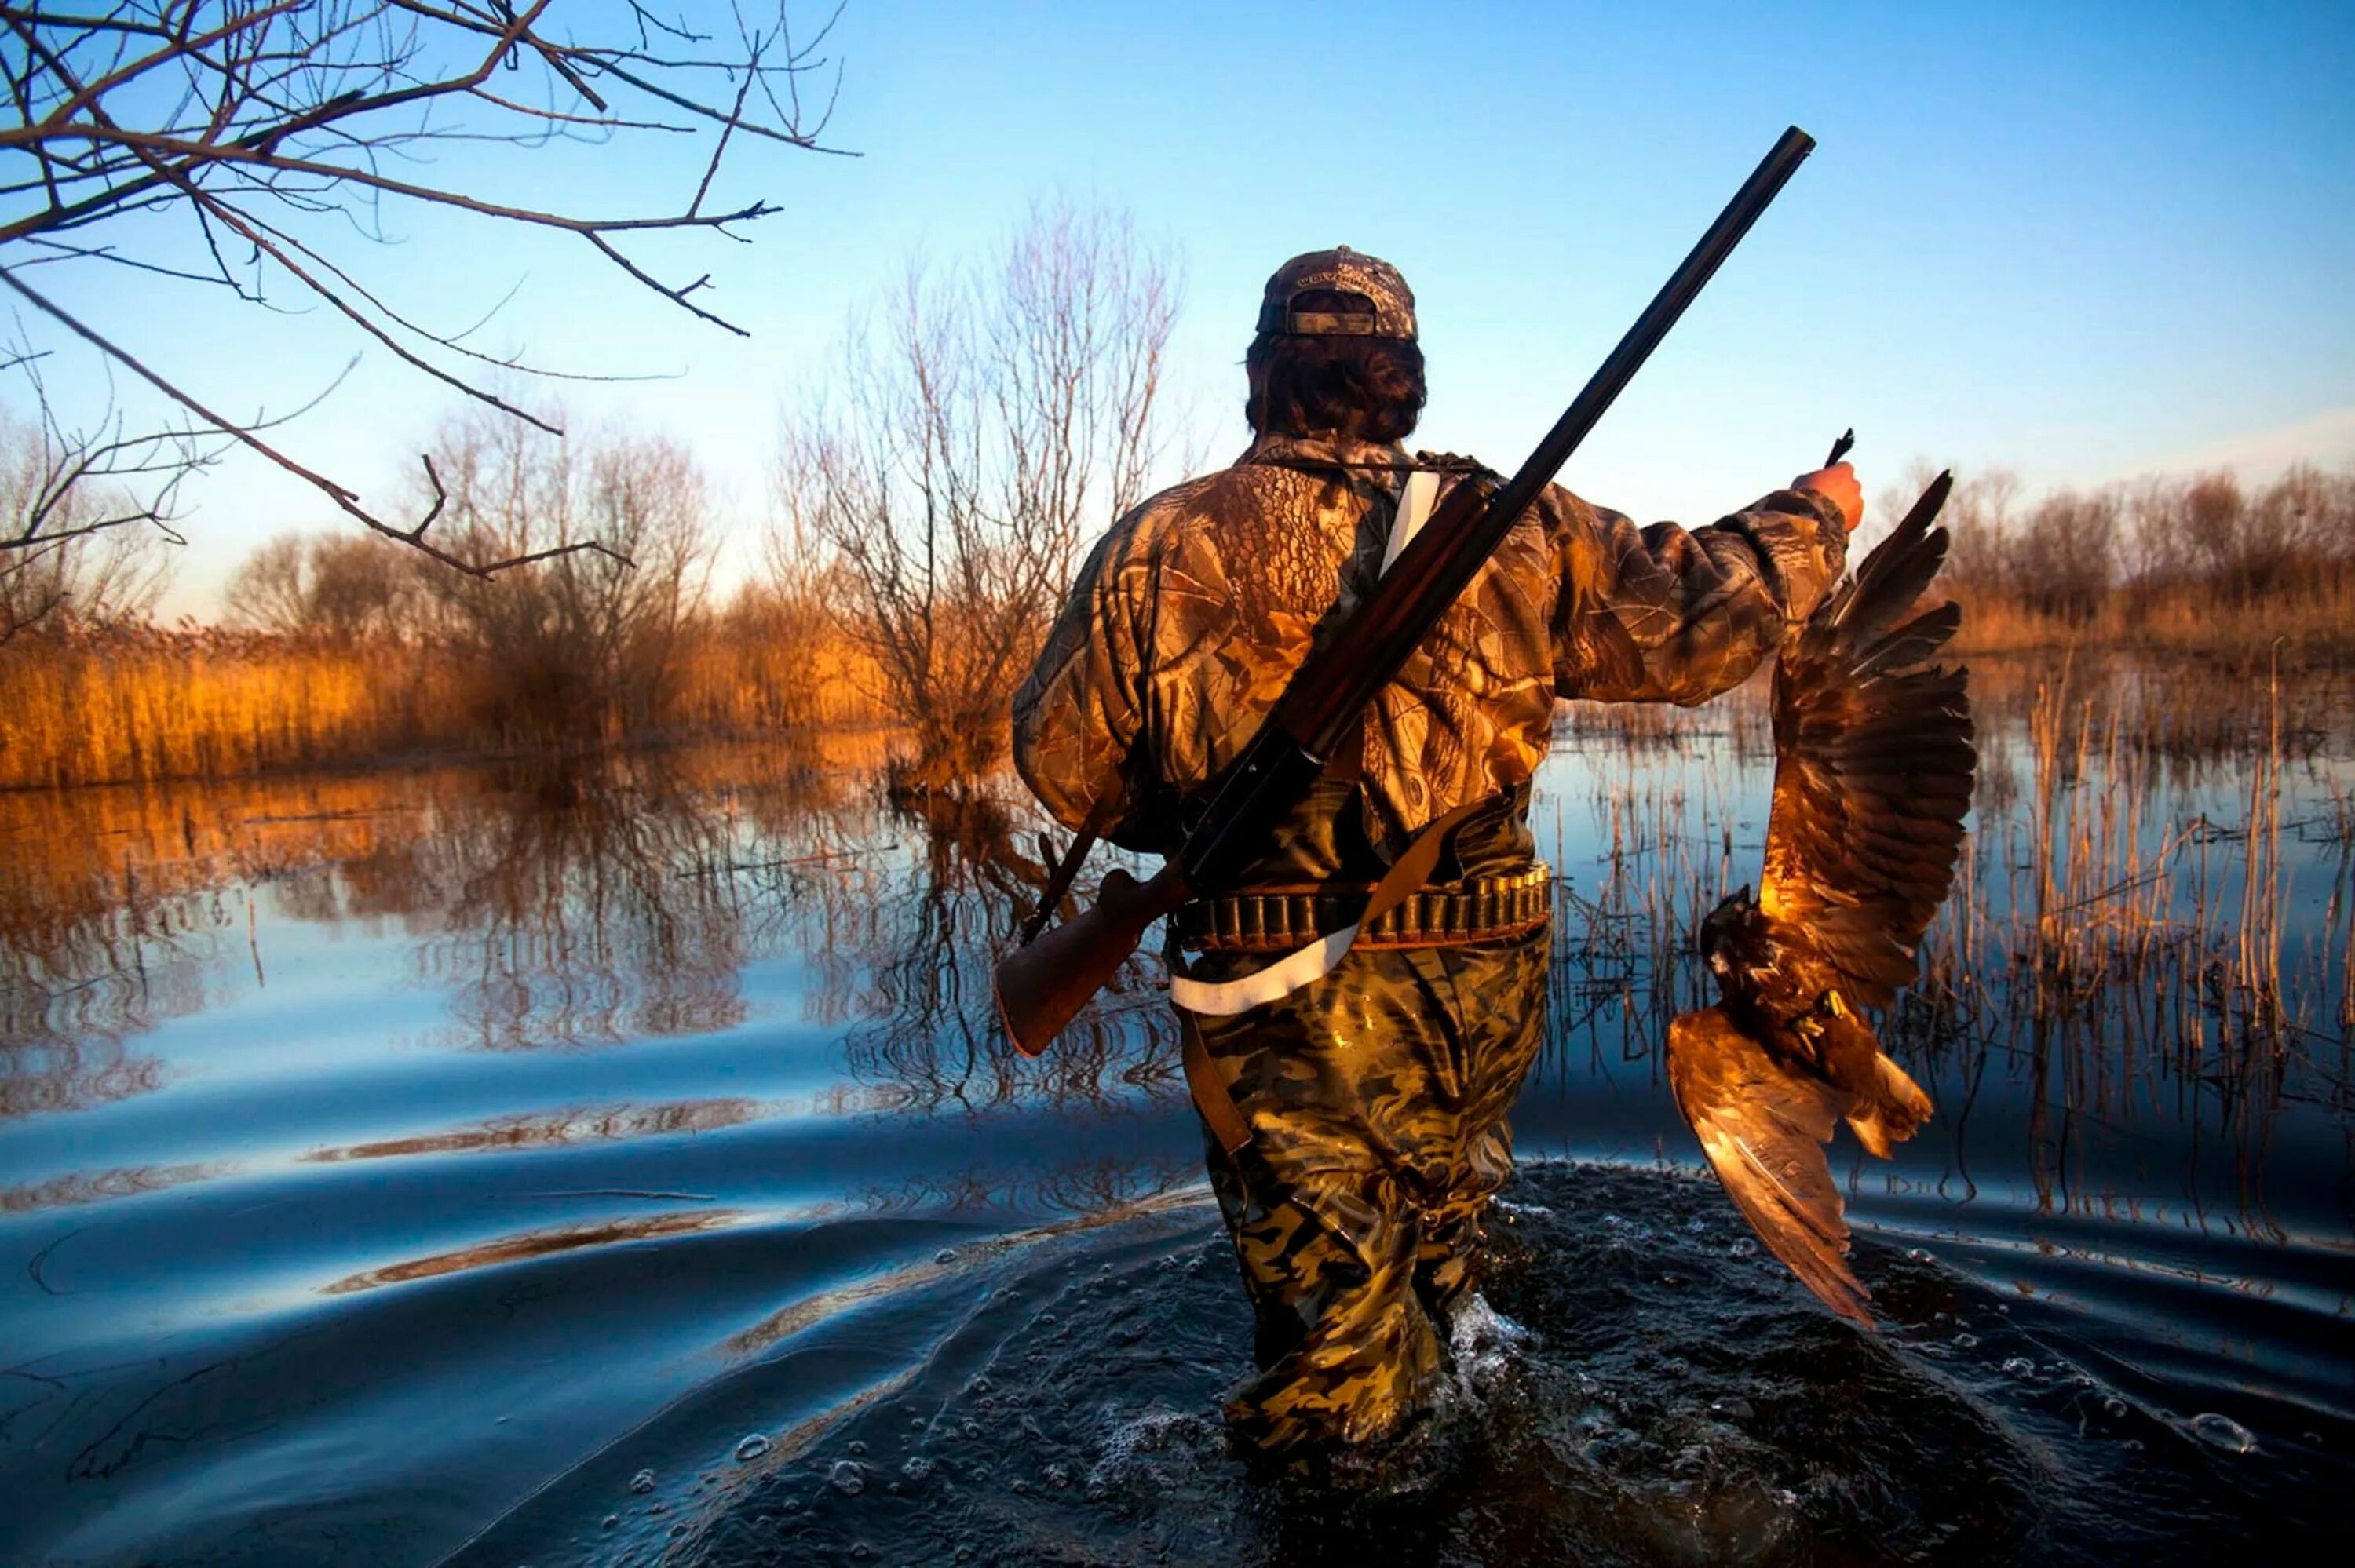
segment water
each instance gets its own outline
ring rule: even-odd
[[[1754,877],[1765,783],[1753,713],[1714,708],[1657,743],[1575,737],[1549,766],[1535,821],[1565,888],[1548,1048],[1516,1118],[1527,1166],[1501,1214],[1487,1318],[1458,1346],[1462,1383],[1407,1457],[1317,1489],[1254,1478],[1224,1448],[1214,1405],[1248,1365],[1247,1314],[1207,1195],[1156,963],[1141,960],[1073,1041],[1029,1064],[990,1033],[986,967],[1040,871],[1034,822],[1010,797],[914,813],[886,801],[868,768],[739,750],[672,754],[569,775],[467,768],[0,799],[0,1560],[44,1563],[1531,1562],[2195,1562],[2226,1542],[2316,1543],[2355,1467],[2355,1116],[2347,1012],[2346,726],[2292,745],[2277,779],[2232,750],[2094,758],[2044,798],[2026,714],[1992,723],[1969,918],[1941,928],[1927,985],[1891,1033],[1941,1114],[1891,1165],[1836,1150],[1885,1332],[1870,1338],[1830,1318],[1746,1236],[1669,1107],[1656,1045],[1667,1013],[1706,994],[1682,932],[1723,885]],[[2041,800],[2138,803],[2099,865],[2050,879],[2108,895],[2074,908],[2028,871]],[[2235,833],[2279,789],[2280,846]]]

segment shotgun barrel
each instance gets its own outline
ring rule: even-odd
[[[1813,139],[1792,126],[1774,146],[1524,463],[1500,484],[1482,474],[1458,482],[1373,590],[1332,639],[1304,660],[1262,726],[1209,796],[1209,805],[1162,870],[1144,884],[1117,871],[1108,875],[1095,906],[1000,960],[994,976],[1000,1020],[1019,1050],[1038,1055],[1134,952],[1146,927],[1198,895],[1230,886],[1319,775],[1327,758],[1556,474],[1811,151]]]

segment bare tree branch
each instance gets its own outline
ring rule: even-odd
[[[368,527],[410,545],[440,562],[467,575],[480,577],[581,551],[594,551],[627,566],[628,559],[597,541],[577,542],[486,561],[469,562],[425,539],[424,534],[440,514],[440,499],[414,526],[404,527],[379,518],[360,504],[357,493],[298,462],[261,439],[254,426],[228,419],[160,376],[123,348],[91,329],[2,267],[0,282],[17,291],[40,311],[221,433],[325,493],[339,509]]]
[[[39,374],[40,354],[16,354],[5,366],[23,372],[39,418],[28,426],[0,413],[0,644],[26,632],[104,627],[144,616],[164,584],[165,568],[150,547],[159,541],[182,542],[172,523],[178,492],[185,480],[209,464],[218,453],[185,429],[128,436],[112,413],[91,431],[69,430],[58,421]]]
[[[80,319],[25,281],[28,267],[110,266],[228,289],[242,301],[272,308],[273,283],[327,304],[349,327],[416,370],[521,420],[534,417],[470,375],[471,365],[558,375],[462,345],[474,327],[440,331],[394,305],[366,268],[310,226],[326,220],[366,240],[383,238],[382,211],[401,202],[579,237],[623,276],[700,319],[741,334],[699,298],[712,276],[666,282],[626,249],[637,235],[681,231],[722,234],[783,209],[762,198],[711,204],[732,149],[751,140],[819,153],[841,69],[819,51],[840,13],[797,43],[783,5],[761,26],[736,16],[736,45],[716,50],[709,37],[635,0],[618,11],[558,0],[99,0],[84,6],[0,0],[0,278],[47,318],[204,423],[316,487],[357,520],[474,576],[543,558],[535,553],[470,564],[431,544],[420,524],[391,524],[358,507],[354,490],[310,469],[151,369],[136,344]],[[712,143],[681,171],[682,206],[666,210],[590,216],[530,196],[503,197],[480,161],[422,162],[429,150],[462,143],[529,149],[557,142],[598,144],[703,135]],[[815,71],[833,76],[826,114],[805,115],[799,78]],[[123,229],[119,220],[135,213],[185,214],[186,224]],[[110,230],[105,243],[73,243],[65,236],[94,225]],[[230,235],[250,254],[236,268],[221,249]]]

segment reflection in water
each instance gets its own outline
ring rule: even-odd
[[[551,775],[506,768],[0,797],[0,1122],[157,1093],[178,1068],[143,1052],[141,1036],[237,992],[268,989],[262,922],[395,935],[418,981],[445,1002],[425,1042],[506,1052],[722,1033],[747,1022],[747,969],[782,955],[798,960],[800,1015],[839,1034],[850,1080],[901,1115],[1184,1102],[1160,960],[1142,954],[1050,1054],[1032,1061],[1009,1048],[989,1006],[988,968],[1045,880],[1031,813],[998,785],[962,792],[886,796],[876,784],[780,759],[693,752],[610,760]],[[2344,683],[2303,681],[2254,731],[2245,707],[2193,723],[2179,692],[2137,672],[2062,667],[1980,673],[1986,781],[1957,895],[1931,938],[1928,978],[1890,1023],[1892,1042],[1939,1077],[1961,1195],[1975,1190],[1977,1139],[1993,1135],[1997,1168],[2022,1167],[2046,1209],[2131,1210],[2138,1184],[2113,1193],[2100,1150],[2151,1124],[2187,1132],[2193,1202],[2224,1195],[2230,1221],[2259,1234],[2288,1234],[2264,1195],[2274,1121],[2292,1106],[2344,1118],[2355,1105],[2346,976],[2355,955],[2355,839],[2330,736],[2349,729]],[[1755,693],[1695,715],[1581,711],[1538,827],[1563,870],[1546,1076],[1564,1089],[1594,1072],[1656,1084],[1664,1021],[1706,999],[1690,938],[1696,918],[1751,864],[1769,746]],[[739,1124],[773,1112],[724,1095],[669,1104],[542,1108],[309,1155],[314,1160],[579,1144]],[[137,1186],[128,1164],[76,1180],[93,1196]]]
[[[742,1220],[741,1210],[708,1209],[589,1224],[561,1225],[533,1231],[353,1274],[321,1287],[324,1295],[345,1295],[385,1286],[482,1269],[552,1255],[713,1230]]]
[[[959,793],[888,796],[874,783],[773,758],[692,752],[609,760],[558,773],[453,770],[170,788],[17,793],[0,800],[0,1122],[155,1094],[178,1069],[142,1051],[143,1034],[271,980],[260,929],[292,922],[405,940],[412,976],[445,1003],[425,1043],[506,1052],[719,1033],[745,1024],[747,968],[782,955],[800,963],[799,1013],[837,1033],[858,1100],[911,1114],[1184,1103],[1160,959],[1142,954],[1050,1054],[1032,1061],[1009,1048],[989,1006],[988,969],[1045,881],[1030,812],[998,784]],[[2139,673],[2063,666],[1980,672],[1985,784],[1957,895],[1930,940],[1928,977],[1890,1022],[1892,1042],[1939,1077],[1961,1195],[1975,1190],[1977,1139],[1991,1132],[1996,1167],[2021,1164],[2045,1208],[2130,1209],[2137,1183],[2113,1194],[2098,1150],[2153,1123],[2188,1132],[2194,1202],[2224,1193],[2232,1224],[2283,1235],[2263,1195],[2272,1125],[2288,1106],[2345,1118],[2355,1106],[2347,973],[2355,958],[2355,846],[2342,763],[2326,739],[2349,729],[2345,682],[2303,681],[2255,730],[2243,704],[2225,718]],[[1705,1000],[1693,923],[1750,864],[1770,747],[1755,692],[1698,714],[1581,710],[1538,826],[1563,871],[1545,1075],[1564,1089],[1594,1072],[1656,1084],[1665,1020]],[[315,1160],[592,1142],[738,1123],[773,1113],[739,1098],[535,1110],[309,1156]],[[136,1183],[124,1167],[78,1179],[93,1196]]]
[[[17,1033],[17,1019],[24,1014],[9,1003],[27,1001],[23,1012],[48,1012],[55,999],[38,992],[18,994],[0,1003],[0,1022],[11,1029],[8,1044],[0,1053],[0,1119],[71,1109],[155,1092],[165,1081],[162,1065],[139,1055],[117,1039],[80,1039],[55,1032],[47,1021]],[[153,1016],[143,1012],[137,1021],[144,1027]]]
[[[301,1157],[306,1161],[325,1162],[534,1149],[706,1131],[747,1123],[763,1111],[758,1101],[741,1097],[682,1101],[645,1107],[626,1105],[575,1108],[491,1118],[476,1125],[439,1132],[313,1150]]]
[[[719,1348],[730,1361],[748,1358],[836,1317],[868,1303],[889,1300],[962,1275],[975,1273],[1008,1255],[1039,1245],[1155,1215],[1199,1206],[1199,1195],[1178,1192],[1182,1182],[1174,1177],[1164,1181],[1137,1184],[1124,1179],[1113,1184],[1115,1190],[1139,1186],[1130,1196],[1096,1207],[1074,1211],[1068,1219],[938,1252],[932,1259],[812,1293],[776,1308],[756,1323],[727,1338]]]
[[[23,821],[9,823],[7,872],[0,877],[0,1120],[152,1093],[165,1081],[160,1064],[141,1055],[126,1043],[166,1019],[193,1013],[204,1006],[204,978],[230,916],[217,885],[192,885],[144,860],[115,833]],[[30,803],[51,804],[46,793]]]
[[[1160,996],[1167,982],[1158,958],[1139,953],[1047,1054],[1031,1059],[1016,1051],[996,1022],[989,971],[1045,886],[1048,867],[1018,848],[1007,806],[988,793],[977,792],[896,798],[890,806],[895,822],[921,835],[921,853],[910,859],[898,887],[862,891],[862,906],[829,926],[853,945],[862,985],[845,1011],[855,1022],[845,1044],[851,1072],[864,1082],[897,1085],[918,1109],[978,1108],[1041,1100],[1060,1109],[1106,1102],[1127,1089],[1167,1098],[1183,1096],[1173,1019]]]
[[[1087,1215],[1124,1211],[1171,1193],[1199,1180],[1199,1163],[1193,1160],[1108,1157],[1016,1169],[976,1167],[869,1188],[860,1194],[862,1211],[880,1213],[911,1213],[946,1215],[1043,1212]]]
[[[1005,1463],[970,1379],[1028,1380],[1077,1433],[1050,1453],[1029,1433],[1032,1498],[1082,1499],[1107,1385],[1160,1355],[1167,1409],[1133,1399],[1121,1422],[1199,1417],[1207,1453],[1222,1454],[1209,1406],[1248,1336],[1207,1209],[1158,959],[1144,956],[1047,1058],[1021,1058],[994,1027],[987,968],[1044,880],[1037,819],[1009,779],[960,794],[892,798],[867,772],[741,750],[680,750],[554,775],[479,769],[0,796],[0,1558],[430,1561],[609,1440],[621,1473],[498,1561],[568,1562],[618,1501],[648,1562],[668,1552],[683,1495],[628,1490],[642,1454],[673,1452],[689,1486],[749,1431],[769,1434],[774,1463],[830,1430],[903,1433],[938,1468]],[[1875,1363],[1899,1390],[1968,1359],[1990,1388],[2063,1356],[2153,1409],[2221,1410],[2259,1432],[2260,1456],[2340,1449],[2355,1243],[2349,971],[2355,938],[2345,681],[2284,694],[2280,755],[2247,756],[2248,714],[2193,723],[2129,680],[2087,714],[2090,668],[1980,682],[1987,775],[1959,899],[1888,1040],[1942,1107],[1899,1162],[1850,1174],[1870,1283],[1907,1329]],[[1770,751],[1758,704],[1579,716],[1540,782],[1539,848],[1562,873],[1546,1055],[1516,1118],[1525,1151],[1675,1159],[1689,1150],[1658,1075],[1665,1020],[1705,999],[1693,923],[1756,862]],[[1615,1195],[1590,1171],[1500,1224],[1533,1235],[1522,1290],[1623,1288],[1682,1351],[1601,1300],[1561,1309],[1546,1418],[1606,1525],[1632,1488],[1674,1513],[1726,1423],[1678,1371],[1789,1281],[1738,1251],[1714,1189]],[[1825,1412],[1827,1442],[1857,1404],[1838,1357],[1757,1372],[1750,1404]],[[1859,1416],[1941,1473],[1968,1434]],[[985,1533],[1012,1561],[1061,1523],[1022,1503]],[[1624,1351],[1619,1408],[1588,1398],[1579,1374]],[[1007,1249],[1068,1234],[1083,1270]],[[1760,1466],[1795,1451],[1778,1413],[1755,1443]],[[370,1457],[306,1493],[322,1452]],[[1531,1529],[1569,1540],[1551,1481]],[[1800,1304],[1775,1321],[1812,1343],[1824,1326]],[[2111,1400],[2073,1383],[2062,1425]],[[1111,1527],[1103,1557],[1159,1551]],[[1235,1516],[1220,1480],[1202,1518]]]
[[[232,1161],[207,1161],[164,1166],[135,1166],[85,1172],[73,1172],[42,1181],[0,1189],[0,1213],[26,1213],[40,1209],[92,1203],[164,1191],[183,1184],[218,1179],[239,1169]]]
[[[2036,1210],[2154,1224],[2154,1156],[2181,1172],[2186,1224],[2273,1241],[2316,1237],[2344,1246],[2355,1171],[2344,1128],[2355,1107],[2349,1023],[2355,1002],[2355,844],[2346,832],[2343,738],[2355,731],[2347,683],[2318,680],[2301,685],[2278,752],[2242,696],[2227,718],[2194,723],[2137,673],[2062,668],[1975,676],[1982,779],[1955,893],[1924,942],[1923,973],[1881,1032],[1893,1053],[1934,1081],[1952,1161],[1934,1195],[1955,1202],[1977,1194],[1977,1171],[2025,1178]],[[1668,1019],[1708,1000],[1694,938],[1701,915],[1753,870],[1772,745],[1747,717],[1761,692],[1733,709],[1730,747],[1690,736],[1681,766],[1665,767],[1636,747],[1585,747],[1595,852],[1563,885],[1553,953],[1555,1001],[1545,1067],[1562,1081],[1635,1067],[1656,1090]],[[1890,1195],[1923,1189],[1900,1164],[1865,1173]],[[2286,1148],[2278,1136],[2285,1116],[2310,1127]],[[2269,1191],[2267,1172],[2290,1176],[2290,1192]],[[2285,1198],[2304,1211],[2294,1224],[2275,1211]]]
[[[843,848],[874,814],[803,768],[783,767],[775,781],[714,778],[698,757],[594,761],[560,773],[460,771],[0,795],[0,840],[11,852],[0,889],[0,1116],[67,1109],[155,1089],[159,1070],[125,1046],[166,1020],[202,1011],[219,991],[270,983],[257,928],[263,919],[399,933],[414,940],[417,978],[452,999],[444,1042],[498,1049],[600,1044],[731,1028],[744,1019],[740,975],[749,957],[813,933],[803,917],[807,894],[835,895],[844,881],[809,869],[873,853],[872,844]],[[841,973],[837,990],[856,983],[842,958],[823,948],[813,957]]]
[[[155,1092],[167,1077],[161,1064],[141,1054],[134,1041],[166,1022],[200,1012],[236,981],[229,966],[244,961],[251,984],[266,984],[258,938],[262,906],[304,917],[334,918],[339,912],[318,891],[334,884],[334,871],[414,840],[437,801],[464,785],[464,775],[426,774],[346,779],[234,781],[217,785],[16,791],[0,794],[0,844],[6,852],[0,885],[0,1120],[80,1107]]]
[[[541,784],[529,808],[471,815],[421,843],[414,865],[424,884],[437,890],[445,932],[422,943],[417,959],[421,978],[451,993],[454,1027],[466,1043],[495,1049],[607,1044],[726,1029],[741,1022],[742,925],[725,878],[683,874],[697,866],[726,863],[731,852],[726,817],[658,774],[617,770]]]

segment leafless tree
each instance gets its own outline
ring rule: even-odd
[[[282,636],[296,636],[307,630],[310,622],[310,540],[297,531],[279,535],[258,546],[236,569],[223,589],[223,602],[230,622]]]
[[[148,530],[126,531],[123,525],[136,522],[163,523],[171,488],[202,456],[165,441],[126,440],[116,434],[88,439],[65,431],[47,418],[28,426],[0,412],[0,529],[11,547],[0,549],[0,644],[30,630],[101,627],[144,615],[164,586],[165,567],[152,547],[158,536]],[[140,496],[125,484],[165,471],[161,495]]]
[[[1941,517],[1949,528],[1952,541],[1947,577],[1953,590],[1966,595],[2010,594],[2017,588],[2011,577],[2019,521],[2021,484],[2016,471],[1991,467],[1961,477]],[[1934,475],[1927,463],[1916,463],[1909,473],[1906,487],[1881,508],[1884,519],[1901,518]],[[1851,558],[1861,559],[1861,552],[1851,551]]]
[[[2355,469],[2334,472],[2301,464],[2259,486],[2226,471],[2149,475],[2083,490],[2058,488],[2027,499],[2016,474],[1998,467],[1969,474],[1957,483],[1942,518],[1954,533],[1945,586],[1965,600],[2008,603],[2064,626],[2081,628],[2096,620],[2115,595],[2133,618],[2190,597],[2213,609],[2310,601],[2340,593],[2355,573]],[[1933,471],[1916,463],[1908,482],[1883,497],[1882,515],[1895,515]]]
[[[1946,589],[1967,599],[2002,599],[2070,623],[2082,623],[2094,615],[2119,577],[2130,497],[2122,486],[2083,491],[2055,489],[2026,503],[2018,474],[2004,468],[1990,468],[1962,475],[1941,516],[1952,535],[1950,564],[1943,580]],[[1929,482],[1934,466],[1917,460],[1902,483],[1882,495],[1879,514],[1893,523]],[[1851,559],[1861,559],[1862,549],[1851,547]]]
[[[842,577],[841,622],[868,645],[883,676],[886,702],[911,729],[918,749],[909,781],[929,788],[972,777],[1004,751],[1006,701],[1050,620],[1083,539],[1140,500],[1163,449],[1164,358],[1179,292],[1174,261],[1140,243],[1125,217],[1064,202],[1035,208],[994,270],[937,277],[913,263],[876,315],[853,324],[825,396],[786,422],[779,479],[781,527],[825,554]]]
[[[580,433],[551,442],[514,420],[484,410],[456,416],[434,443],[432,461],[453,543],[476,557],[523,563],[487,580],[432,572],[422,577],[424,630],[464,650],[483,673],[501,728],[557,738],[596,733],[601,719],[647,715],[674,666],[682,632],[704,599],[712,553],[702,475],[684,449],[658,438],[620,431]],[[585,544],[636,563],[629,572],[613,572],[576,553]]]
[[[834,98],[804,101],[803,81],[827,65],[816,52],[833,21],[796,40],[783,7],[757,27],[732,5],[724,43],[641,0],[596,6],[556,0],[98,0],[90,5],[0,0],[0,63],[9,97],[0,114],[0,281],[39,318],[146,385],[197,425],[249,449],[323,493],[345,514],[455,568],[479,577],[547,556],[474,556],[429,538],[446,496],[429,461],[421,514],[395,522],[365,506],[355,490],[302,462],[197,387],[168,379],[148,364],[138,340],[110,334],[60,302],[36,269],[119,267],[211,286],[229,300],[271,307],[286,296],[325,307],[366,344],[519,421],[545,425],[540,416],[502,397],[483,372],[506,363],[467,344],[470,328],[426,324],[397,306],[367,259],[388,209],[413,204],[578,238],[621,273],[708,323],[740,332],[703,302],[710,275],[666,281],[630,252],[631,242],[660,231],[705,231],[741,239],[734,228],[781,210],[767,201],[719,201],[714,190],[730,146],[754,140],[815,151]],[[484,194],[480,156],[455,156],[464,143],[629,145],[677,136],[708,143],[682,170],[682,202],[659,212],[592,215]],[[0,547],[27,549],[45,535],[0,540]],[[551,550],[606,552],[587,538]]]
[[[224,589],[224,600],[233,621],[282,636],[347,640],[362,637],[398,637],[415,630],[422,587],[413,556],[399,546],[372,534],[314,535],[288,532],[263,544],[238,567]]]
[[[2039,613],[2073,626],[2091,621],[2116,582],[2124,538],[2123,497],[2116,488],[2081,492],[2061,488],[2045,495],[2030,513],[2019,538],[2021,566],[2016,573],[2019,600]]]

